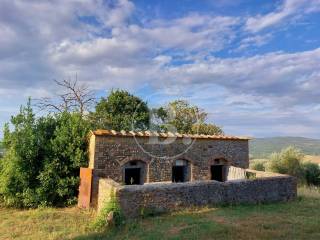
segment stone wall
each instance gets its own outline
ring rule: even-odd
[[[98,181],[99,178],[110,178],[117,182],[123,182],[123,166],[128,162],[134,160],[139,160],[146,163],[146,183],[171,181],[172,175],[172,166],[174,161],[178,159],[187,160],[190,165],[190,181],[210,180],[210,167],[214,162],[215,159],[225,159],[228,165],[243,168],[247,168],[249,163],[248,140],[222,139],[196,139],[189,148],[185,143],[183,139],[177,139],[173,142],[167,145],[159,144],[150,144],[149,139],[145,137],[135,138],[131,137],[111,136],[100,136],[92,135],[90,140],[89,155],[90,156],[89,167],[93,169],[93,205],[95,204],[97,195]],[[156,156],[167,156],[161,158]]]
[[[121,186],[117,183],[110,179],[100,179],[99,184],[99,193],[97,201],[98,202],[97,206],[97,210],[100,211],[104,205],[102,204],[111,200],[112,196],[115,196],[117,191]]]
[[[161,212],[174,211],[182,208],[186,208],[194,206],[202,206],[216,204],[262,203],[269,202],[286,201],[294,199],[297,195],[297,183],[294,177],[283,175],[272,175],[272,177],[265,177],[253,179],[235,180],[226,182],[208,181],[200,181],[181,183],[153,183],[142,185],[118,186],[115,188],[117,198],[125,215],[129,217],[135,217],[146,212]],[[106,189],[105,184],[109,185],[111,180],[100,179],[100,187]],[[103,197],[100,196],[104,190],[99,189],[99,206],[103,205],[102,201]]]
[[[118,182],[122,182],[121,166],[132,160],[140,160],[149,164],[148,169],[148,182],[171,181],[172,162],[177,159],[183,159],[189,161],[192,166],[192,180],[210,180],[209,167],[210,163],[215,159],[220,158],[226,159],[228,164],[236,167],[247,168],[249,163],[248,154],[248,140],[215,140],[197,139],[185,153],[186,146],[181,139],[177,139],[172,143],[167,145],[157,144],[148,144],[149,138],[143,138],[123,137],[101,136],[94,136],[95,140],[95,152],[89,156],[95,157],[90,162],[90,167],[95,169],[96,174],[100,177],[108,177]],[[151,156],[145,152],[151,153],[156,156],[166,156],[166,158],[159,158]],[[141,145],[145,151],[141,150]],[[139,145],[135,142],[138,141]]]
[[[89,151],[89,168],[93,169],[92,190],[92,206],[96,206],[97,202],[98,192],[99,178],[109,178],[119,183],[123,182],[123,168],[129,161],[136,160],[144,161],[146,167],[145,172],[145,183],[158,182],[166,182],[172,180],[172,166],[175,160],[180,159],[189,161],[190,166],[190,181],[209,180],[211,176],[210,171],[210,166],[214,163],[215,159],[224,159],[227,165],[243,168],[247,168],[249,164],[249,159],[248,140],[240,139],[197,139],[193,141],[191,146],[186,145],[183,139],[178,139],[167,145],[150,143],[148,137],[142,137],[102,136],[93,134],[90,138]],[[161,158],[155,156],[167,156]]]

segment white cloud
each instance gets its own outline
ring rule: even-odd
[[[80,81],[85,82],[96,90],[118,87],[133,90],[146,85],[155,90],[160,89],[168,94],[184,94],[206,108],[221,125],[227,125],[227,131],[242,134],[251,131],[249,127],[258,121],[269,127],[273,122],[279,124],[290,120],[290,125],[302,124],[293,114],[303,113],[299,106],[307,108],[320,100],[318,92],[320,86],[319,76],[320,48],[310,51],[291,53],[278,52],[247,57],[234,58],[225,56],[224,58],[212,57],[217,51],[228,49],[237,38],[238,50],[246,50],[254,46],[262,46],[272,38],[272,34],[251,34],[243,30],[243,18],[194,13],[189,13],[173,19],[157,19],[141,22],[135,15],[134,3],[123,0],[117,1],[87,0],[23,1],[2,0],[0,11],[0,109],[17,109],[27,96],[31,95],[36,98],[54,93],[56,89],[51,79],[60,79],[77,74]],[[256,32],[279,23],[293,16],[300,5],[300,1],[287,1],[271,14],[249,18],[246,24],[247,30]],[[317,0],[307,6],[303,0],[302,14],[318,11]],[[260,135],[263,131],[258,127],[251,133]],[[314,122],[304,117],[305,121],[314,126]],[[283,115],[286,109],[290,109],[288,115]],[[244,128],[240,131],[236,129],[240,126]],[[317,111],[315,106],[313,113]]]
[[[130,65],[134,65],[137,60],[138,56],[142,52],[147,50],[142,42],[136,41],[134,40],[122,41],[116,38],[98,38],[93,40],[84,42],[75,42],[67,41],[63,42],[57,46],[50,49],[50,56],[54,62],[54,64],[60,65],[90,65],[102,61],[107,65],[112,66],[114,65],[119,66],[123,65],[126,66]]]
[[[134,4],[129,1],[125,0],[119,0],[119,1],[116,6],[110,13],[110,14],[108,17],[107,25],[117,26],[118,25],[123,24],[132,13],[134,9]]]
[[[319,76],[320,72],[319,66],[320,60],[320,48],[315,50],[296,53],[274,53],[249,57],[220,59],[216,58],[207,59],[180,66],[170,66],[166,68],[165,74],[160,75],[163,81],[168,78],[172,85],[181,85],[189,87],[193,85],[206,84],[213,84],[222,86],[227,89],[233,94],[241,94],[241,93],[265,97],[274,100],[275,104],[284,106],[304,104],[311,104],[315,101],[320,101],[320,96],[316,91],[320,86]]]
[[[152,28],[144,29],[144,35],[157,43],[160,47],[171,48],[175,48],[187,50],[199,50],[214,51],[221,50],[227,43],[233,39],[235,31],[234,29],[239,23],[237,18],[229,17],[211,16],[192,15],[171,21],[163,25],[156,25]]]
[[[268,43],[272,38],[272,34],[270,33],[262,35],[258,35],[250,36],[245,38],[240,41],[239,46],[236,50],[236,51],[240,51],[245,50],[249,48],[255,47],[259,47],[264,45]]]
[[[283,23],[283,21],[290,17],[296,17],[294,18],[300,17],[305,13],[309,13],[314,12],[320,10],[320,0],[285,0],[282,5],[278,7],[275,11],[264,15],[258,15],[254,17],[248,17],[246,24],[246,30],[253,32],[258,32],[266,28]]]
[[[149,47],[160,51],[164,49],[172,49],[188,51],[202,50],[209,51],[219,51],[233,39],[235,32],[235,27],[239,25],[239,19],[232,17],[213,16],[205,15],[192,14],[185,17],[169,20],[154,20],[146,24],[142,27],[137,25],[132,24],[128,26],[124,26],[112,29],[112,35],[120,40],[135,40],[141,42]]]
[[[62,78],[78,72],[79,77],[85,81],[105,81],[116,75],[117,81],[112,80],[112,82],[125,81],[132,82],[124,78],[120,79],[121,72],[129,75],[135,72],[149,72],[153,74],[163,63],[153,61],[165,51],[172,50],[174,54],[181,54],[185,56],[185,52],[211,52],[222,50],[235,36],[235,28],[238,24],[238,18],[230,17],[193,14],[170,20],[155,20],[142,24],[134,24],[129,22],[135,8],[132,2],[126,0],[110,1],[95,0],[94,3],[83,0],[74,0],[66,1],[58,0],[46,2],[40,1],[13,1],[5,0],[1,2],[0,15],[0,32],[4,37],[1,41],[0,60],[4,65],[10,65],[10,67],[0,67],[0,79],[2,88],[13,87],[18,84],[45,85],[54,78]],[[99,24],[91,24],[89,20],[95,21]],[[142,69],[151,69],[146,71]]]

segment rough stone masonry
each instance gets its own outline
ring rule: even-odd
[[[249,204],[279,202],[283,202],[295,199],[297,195],[297,184],[296,179],[290,176],[269,173],[268,177],[259,177],[259,172],[255,171],[253,174],[257,177],[253,179],[231,180],[226,182],[208,181],[200,181],[180,183],[153,183],[142,185],[126,185],[122,186],[114,181],[101,178],[99,181],[99,189],[98,210],[100,210],[113,194],[117,196],[117,200],[125,216],[130,217],[135,217],[146,214],[153,214],[179,210],[179,209],[202,206],[207,206],[221,204],[239,204],[244,203]],[[246,170],[249,172],[252,174],[252,170]]]
[[[182,207],[205,205],[213,203],[248,202],[281,201],[291,199],[296,196],[296,185],[294,178],[287,176],[263,175],[264,173],[253,173],[255,179],[247,180],[249,161],[248,138],[244,137],[207,135],[194,135],[166,133],[144,132],[118,132],[111,130],[98,130],[91,133],[89,148],[89,167],[92,171],[92,178],[90,194],[90,205],[99,208],[109,199],[110,193],[114,191],[121,206],[128,216],[135,216],[144,208],[167,211]]]

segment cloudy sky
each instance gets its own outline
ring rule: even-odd
[[[139,0],[135,1],[119,0],[67,0],[0,0],[0,125],[9,120],[11,115],[17,112],[20,105],[25,103],[28,96],[36,98],[53,96],[57,90],[52,80],[60,80],[77,75],[79,80],[89,85],[96,93],[97,97],[105,95],[113,88],[124,88],[148,101],[151,105],[156,106],[177,98],[182,98],[199,105],[209,112],[209,120],[222,126],[227,134],[248,135],[257,137],[276,136],[300,136],[320,138],[320,0],[236,0],[204,0],[200,1],[188,0]]]

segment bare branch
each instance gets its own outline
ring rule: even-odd
[[[35,105],[40,111],[47,110],[50,112],[54,112],[59,111],[57,112],[62,112],[62,111],[59,105],[54,104],[51,100],[50,98],[43,98],[41,99],[35,99]]]
[[[47,98],[43,98],[37,101],[36,106],[41,110],[46,110],[58,112],[69,111],[78,112],[83,116],[95,102],[95,98],[93,92],[89,90],[88,86],[83,84],[79,86],[77,78],[76,76],[75,80],[68,79],[61,80],[63,81],[54,80],[55,83],[62,88],[65,92],[61,94],[56,94],[57,98],[55,102],[55,99]]]

